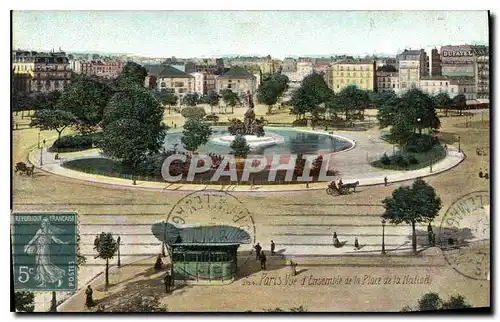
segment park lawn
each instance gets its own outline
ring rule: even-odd
[[[387,165],[382,163],[380,159],[375,161],[370,164],[373,166],[379,168],[393,170],[403,170],[407,171],[421,169],[430,166],[432,160],[432,164],[434,164],[445,158],[446,154],[445,148],[440,145],[435,145],[433,148],[426,152],[418,153],[404,153],[403,156],[405,157],[413,155],[419,162],[418,164],[411,164],[403,167],[392,163]]]

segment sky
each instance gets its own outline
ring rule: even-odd
[[[55,50],[61,49],[67,52],[92,51],[133,54],[151,57],[215,57],[225,55],[270,55],[277,58],[292,56],[345,54],[356,55],[389,54],[393,55],[406,48],[430,48],[450,44],[488,44],[488,11],[14,11],[12,24],[14,49]]]

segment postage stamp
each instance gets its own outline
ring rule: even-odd
[[[472,279],[485,280],[489,279],[490,269],[490,201],[489,192],[485,191],[476,191],[461,197],[452,204],[445,214],[440,225],[439,238],[440,245],[447,261],[455,271],[462,275]]]
[[[76,264],[77,214],[73,213],[13,213],[12,246],[15,290],[54,291],[73,291],[77,289],[77,268]]]

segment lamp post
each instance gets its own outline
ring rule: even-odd
[[[460,153],[461,151],[460,136],[459,137],[458,135],[458,142],[459,146],[458,149]]]
[[[421,118],[417,118],[417,122],[419,127],[419,134],[421,131],[420,126]]]
[[[40,148],[40,166],[43,166],[43,145],[41,145]]]
[[[433,160],[431,156],[430,161],[430,173],[432,173],[433,172],[432,167],[433,163],[432,165]]]
[[[381,250],[382,255],[386,255],[385,246],[385,223],[386,223],[385,219],[382,219],[381,224],[382,222],[382,252]]]
[[[39,131],[38,133],[38,141],[37,148],[41,149],[40,148],[40,137],[41,133]]]
[[[117,241],[117,248],[118,246],[117,250],[118,260],[117,266],[120,267],[121,265],[120,254],[120,250],[121,238],[122,237],[118,236]]]

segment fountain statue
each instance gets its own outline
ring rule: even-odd
[[[260,137],[264,137],[265,135],[263,120],[261,119],[256,119],[255,114],[253,107],[249,107],[247,111],[245,112],[244,117],[244,121],[236,119],[232,119],[228,128],[229,133],[234,136],[239,135],[246,135]]]

